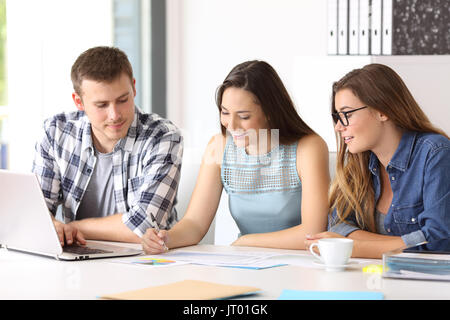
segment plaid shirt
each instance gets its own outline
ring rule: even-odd
[[[154,114],[144,114],[135,106],[135,118],[126,136],[117,143],[113,151],[113,170],[114,192],[117,213],[123,213],[123,223],[139,236],[143,235],[148,227],[154,227],[156,222],[161,229],[168,229],[177,221],[177,214],[175,209],[177,188],[180,176],[182,153],[182,138],[178,129],[169,121]],[[91,133],[91,124],[83,111],[68,113],[61,113],[45,121],[43,134],[36,144],[36,152],[32,170],[38,177],[49,210],[55,215],[58,205],[62,204],[64,220],[67,223],[75,220],[78,207],[86,190],[96,162]]]

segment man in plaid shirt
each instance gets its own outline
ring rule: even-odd
[[[169,121],[154,114],[145,114],[134,105],[135,85],[131,65],[126,55],[120,49],[109,47],[94,47],[79,56],[72,67],[71,77],[75,91],[72,96],[78,111],[70,113],[61,113],[45,121],[42,136],[37,142],[33,170],[38,178],[60,240],[61,244],[85,243],[85,238],[92,239],[131,242],[141,242],[140,237],[150,228],[169,229],[176,221],[175,202],[180,173],[182,154],[182,138],[178,129]],[[64,223],[54,218],[58,205],[62,205]]]

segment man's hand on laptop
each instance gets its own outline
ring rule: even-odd
[[[68,224],[65,224],[53,218],[53,222],[59,238],[61,245],[64,246],[65,244],[70,245],[74,244],[74,242],[82,245],[86,244],[86,241],[82,233],[77,228],[72,225]]]

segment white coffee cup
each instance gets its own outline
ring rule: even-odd
[[[340,271],[344,269],[347,264],[350,257],[351,257],[353,246],[353,240],[346,238],[326,238],[324,239],[319,239],[318,242],[312,244],[309,249],[312,254],[322,262],[325,266],[327,271]],[[314,249],[317,245],[320,255],[319,255],[314,252]]]

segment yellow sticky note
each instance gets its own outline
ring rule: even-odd
[[[365,267],[363,267],[363,272],[368,273],[373,273],[382,274],[383,272],[383,266],[381,265],[369,265]]]

